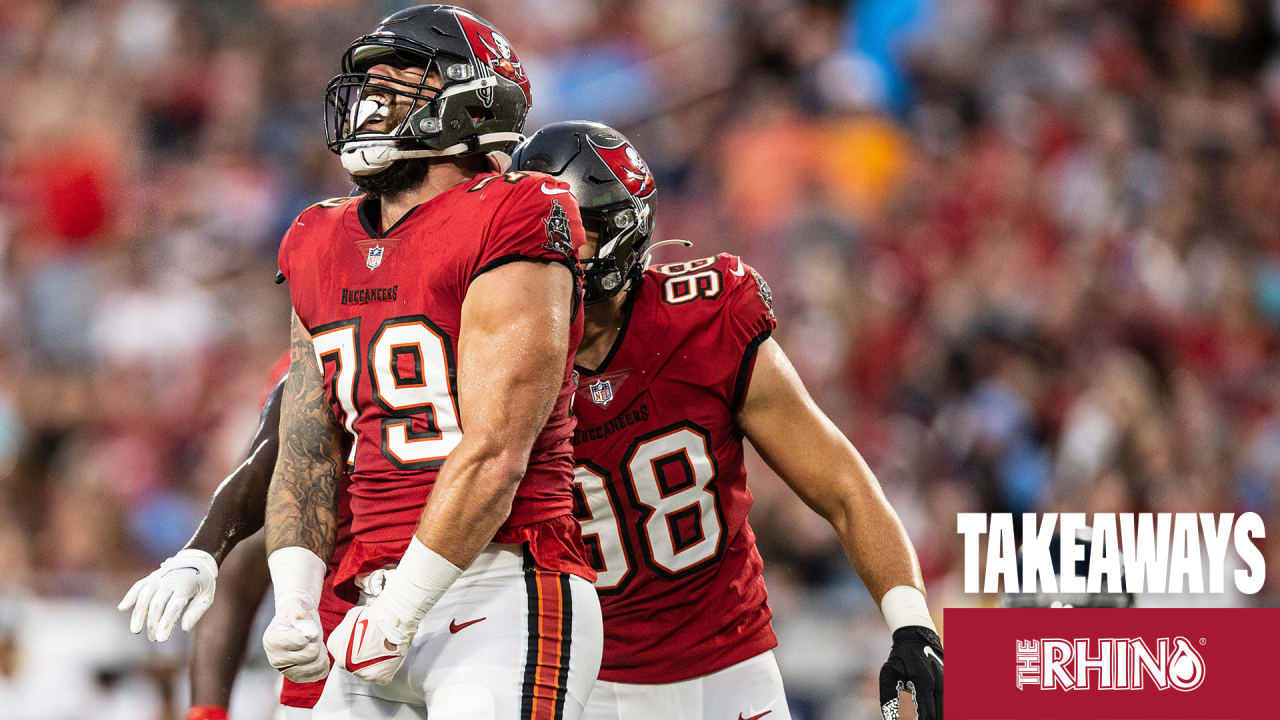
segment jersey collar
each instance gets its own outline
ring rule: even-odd
[[[627,299],[623,307],[623,319],[621,327],[608,352],[599,366],[594,370],[583,367],[575,363],[574,368],[581,375],[589,377],[600,375],[607,372],[611,364],[622,349],[629,336],[638,336],[644,334],[644,330],[651,323],[643,322],[636,328],[631,328],[631,322],[638,306],[641,313],[645,312],[647,304],[640,302],[641,295],[647,293],[646,283],[642,277],[640,282],[635,283],[634,287],[629,290]],[[636,337],[634,342],[642,342],[644,338]]]
[[[369,238],[376,239],[385,238],[405,223],[427,203],[418,204],[405,213],[401,218],[384,232],[378,232],[381,220],[381,199],[365,195],[357,202],[355,212],[362,228]]]

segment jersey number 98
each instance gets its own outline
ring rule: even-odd
[[[673,579],[697,571],[719,556],[724,544],[723,517],[712,481],[718,475],[706,432],[691,423],[680,423],[639,437],[627,454],[620,469],[628,499],[637,512],[633,514],[643,560],[658,574]],[[587,462],[575,467],[575,484],[586,504],[579,516],[585,544],[594,546],[599,559],[597,591],[619,591],[632,575],[634,562],[627,543],[607,471]]]

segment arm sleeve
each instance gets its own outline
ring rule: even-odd
[[[758,347],[769,337],[778,324],[772,306],[772,295],[769,286],[757,271],[741,262],[739,257],[725,256],[729,270],[724,276],[733,282],[727,290],[726,302],[722,312],[723,334],[730,346],[739,351],[737,367],[726,389],[732,410],[736,412],[740,408],[748,387]],[[738,276],[734,270],[742,271]]]
[[[577,249],[586,241],[576,198],[568,191],[568,185],[544,175],[528,175],[517,182],[495,213],[487,230],[483,245],[469,280],[487,271],[513,261],[553,262],[563,264],[577,275]]]

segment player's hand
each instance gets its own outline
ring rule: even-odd
[[[394,635],[394,624],[390,623],[378,601],[374,599],[370,604],[353,608],[329,636],[328,647],[337,665],[360,678],[377,685],[384,685],[390,682],[402,664],[410,645],[410,637],[399,643],[392,642],[388,637],[389,632]]]
[[[182,619],[182,629],[189,632],[213,601],[218,567],[213,557],[202,550],[184,549],[163,562],[158,569],[134,584],[117,607],[123,612],[133,608],[130,620],[130,631],[136,634],[146,627],[148,639],[162,643],[168,639],[179,616],[186,609]]]
[[[905,690],[910,692],[920,720],[941,720],[943,716],[943,650],[938,635],[932,630],[918,626],[908,626],[897,629],[893,635],[893,643],[889,658],[882,667],[879,680],[881,709],[883,720],[895,720],[899,717],[898,692]]]
[[[314,682],[326,677],[330,668],[329,659],[323,639],[318,610],[299,598],[281,600],[277,606],[277,612],[263,635],[263,646],[270,664],[291,681],[302,683]]]

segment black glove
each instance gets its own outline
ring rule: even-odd
[[[883,720],[896,720],[899,716],[898,703],[898,692],[904,690],[909,691],[916,706],[919,720],[943,720],[943,650],[938,635],[932,630],[918,626],[906,626],[894,631],[892,649],[880,672],[880,698]]]

